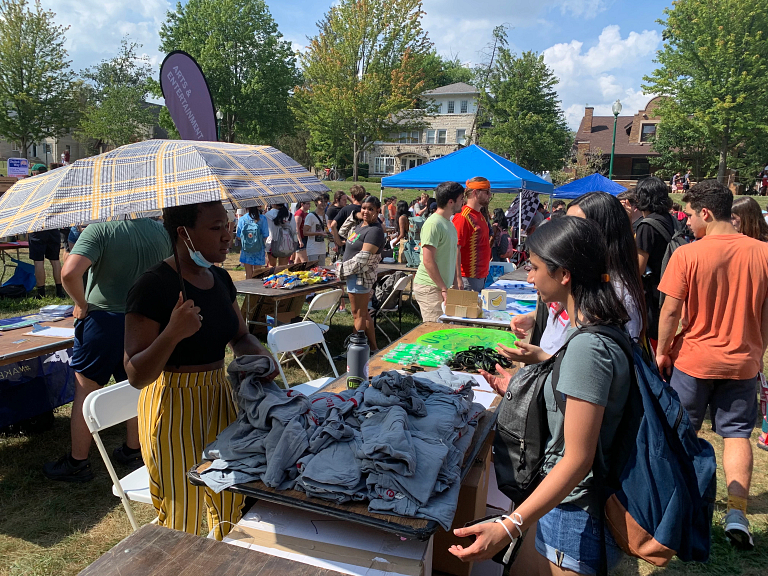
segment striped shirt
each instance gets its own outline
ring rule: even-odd
[[[489,265],[491,258],[490,231],[486,220],[480,212],[465,205],[460,213],[453,218],[453,222],[456,227],[461,258],[461,272],[463,277],[470,278],[487,278],[489,271]]]

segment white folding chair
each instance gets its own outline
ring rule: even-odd
[[[307,321],[310,314],[318,311],[329,310],[323,322],[318,324],[324,334],[329,330],[332,318],[336,311],[343,293],[342,288],[318,294],[314,297],[310,303],[307,312],[301,321]]]
[[[100,431],[118,424],[137,416],[139,395],[141,391],[131,386],[127,380],[92,392],[84,400],[83,411],[84,417],[113,483],[113,494],[121,499],[134,532],[139,528],[132,511],[129,500],[152,504],[149,488],[149,478],[146,466],[141,467],[121,479],[118,478],[109,456],[99,435]]]
[[[392,290],[380,307],[376,310],[371,310],[371,316],[374,322],[374,327],[380,331],[387,339],[391,344],[392,340],[377,322],[381,318],[385,318],[398,332],[402,337],[402,294],[408,287],[415,275],[411,274],[399,279],[395,284]],[[397,311],[399,316],[397,326],[388,315],[394,312]]]
[[[309,321],[304,321],[298,323],[280,326],[271,329],[267,336],[267,345],[275,357],[284,353],[289,353],[302,369],[309,381],[292,388],[308,395],[339,376],[325,340],[322,330],[316,323]],[[294,351],[306,348],[313,345],[319,345],[326,358],[330,364],[335,378],[327,377],[313,379]],[[278,361],[278,368],[286,389],[290,387],[287,379],[283,371],[282,365]]]

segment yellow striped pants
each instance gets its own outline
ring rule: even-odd
[[[237,418],[237,406],[223,367],[217,370],[195,373],[181,373],[163,372],[156,381],[142,390],[138,408],[138,422],[142,455],[148,470],[151,498],[159,518],[159,525],[199,535],[202,507],[206,504],[209,530],[213,528],[216,540],[221,540],[241,517],[245,497],[225,490],[218,494],[207,488],[195,487],[189,483],[185,473],[201,459],[203,449],[224,429]]]

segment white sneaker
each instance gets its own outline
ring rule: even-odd
[[[753,538],[749,530],[749,522],[745,514],[740,510],[730,508],[723,519],[725,533],[732,545],[742,550],[752,550],[754,546]]]

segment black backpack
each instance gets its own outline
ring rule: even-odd
[[[648,224],[663,237],[667,245],[662,261],[660,276],[663,277],[665,270],[672,255],[676,249],[693,241],[694,238],[690,229],[683,221],[674,220],[675,231],[671,236],[667,229],[656,219],[646,218],[641,221]],[[659,293],[659,298],[660,306],[663,305],[665,296],[663,293]],[[679,221],[682,225],[678,225]]]
[[[406,275],[403,271],[398,271],[394,273],[387,275],[376,281],[372,289],[372,293],[371,302],[373,310],[378,310],[384,303],[394,288],[395,285],[400,279]]]
[[[547,413],[544,397],[544,387],[547,377],[552,373],[551,385],[559,410],[564,413],[565,405],[561,395],[556,391],[562,359],[569,342],[580,332],[595,333],[612,338],[624,349],[631,349],[630,337],[624,332],[610,326],[585,326],[571,336],[555,354],[546,361],[521,368],[511,379],[506,392],[498,408],[497,429],[494,441],[494,464],[499,489],[518,506],[534,491],[543,477],[542,470],[548,458],[564,444],[562,433],[548,453],[545,449],[548,432]],[[634,379],[634,371],[630,364],[630,373]],[[619,470],[624,466],[618,462]]]

